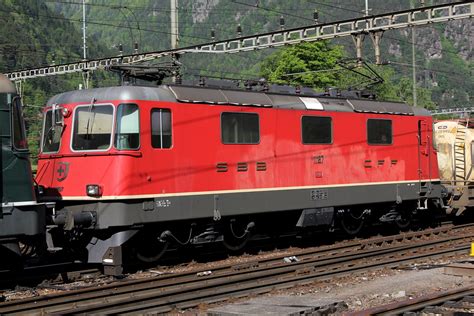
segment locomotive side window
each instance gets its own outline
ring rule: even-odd
[[[375,145],[388,145],[392,144],[392,120],[374,119],[369,119],[367,123],[367,134],[368,144]]]
[[[122,150],[129,150],[138,149],[140,145],[139,138],[139,112],[138,105],[134,104],[119,104],[117,111],[115,139],[114,144],[117,149]]]
[[[302,118],[302,138],[303,144],[332,144],[332,118],[328,117],[304,116]]]
[[[21,103],[19,98],[15,98],[13,102],[12,109],[13,143],[14,148],[18,150],[26,150],[27,148],[26,134],[25,129],[22,112]]]
[[[260,140],[259,125],[259,118],[258,114],[252,113],[238,113],[224,112],[221,116],[221,132],[222,142],[225,144],[258,144]]]
[[[49,110],[45,112],[44,116],[43,131],[42,144],[41,149],[42,147],[42,152],[47,153],[58,152],[60,145],[61,136],[63,125],[54,124],[53,119],[53,110]]]
[[[171,148],[172,144],[172,139],[171,116],[171,111],[168,109],[152,109],[151,114],[151,122],[152,130],[151,137],[152,147],[162,149],[167,148]]]
[[[113,119],[113,114],[114,108],[110,105],[92,105],[81,106],[76,108],[73,130],[72,145],[72,149],[77,151],[94,150],[106,150],[110,148],[111,142]]]

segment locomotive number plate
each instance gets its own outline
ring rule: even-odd
[[[168,207],[171,206],[171,201],[167,199],[164,199],[160,200],[156,200],[155,203],[158,208]]]
[[[314,200],[327,200],[328,198],[328,190],[324,189],[320,189],[316,190],[311,190],[311,199]]]
[[[317,164],[323,164],[324,162],[324,155],[316,155],[318,156],[314,156],[313,159],[314,163]]]

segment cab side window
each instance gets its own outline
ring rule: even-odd
[[[258,144],[260,141],[259,116],[255,113],[240,113],[224,112],[221,116],[221,139],[224,144]]]
[[[367,122],[367,140],[369,145],[391,145],[393,140],[392,121],[383,119],[369,119]]]
[[[304,116],[302,118],[302,140],[303,144],[332,144],[332,118],[330,117]]]
[[[172,144],[172,132],[171,111],[168,109],[151,109],[151,139],[152,147],[155,148],[162,149],[171,148]]]

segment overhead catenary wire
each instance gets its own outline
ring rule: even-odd
[[[284,14],[282,15],[293,17],[304,20],[313,22],[313,20],[309,18],[304,17],[297,15],[277,10],[271,9],[265,7],[252,5],[247,3],[242,2],[235,0],[229,0],[233,3],[238,4],[244,6],[250,7],[275,13],[280,14]]]
[[[34,18],[40,18],[53,19],[67,21],[77,23],[83,23],[82,19],[66,18],[67,17],[38,14],[28,14],[24,12],[15,10],[8,10],[0,9],[0,12],[4,12],[9,13],[14,12],[18,14],[22,14]],[[86,23],[102,26],[138,30],[138,28],[129,26],[122,26],[108,23],[93,21],[89,21]],[[172,32],[161,31],[154,29],[142,29],[143,31],[152,33],[165,34],[170,35]],[[208,38],[201,37],[189,35],[184,35],[184,37],[192,38],[197,39],[204,40],[208,40]]]
[[[402,42],[412,45],[413,43],[415,46],[426,47],[432,47],[431,43],[422,44],[418,43],[414,43],[411,41],[388,36],[385,35],[384,38],[385,38]],[[446,48],[441,48],[438,50],[456,55],[460,52],[454,50],[444,49]],[[352,12],[357,12],[361,13],[361,12],[341,7],[336,7],[338,8],[345,11]],[[324,13],[324,14],[332,17],[336,17],[336,15],[335,15],[323,10],[318,10],[320,11]],[[318,2],[307,0],[308,2],[318,4],[323,4]],[[337,6],[333,6],[327,5],[331,7],[335,7]],[[462,34],[465,35],[465,33]]]

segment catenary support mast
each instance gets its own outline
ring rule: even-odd
[[[87,55],[86,36],[86,0],[83,0],[82,16],[83,28],[82,26],[83,34],[83,60],[87,60]]]

